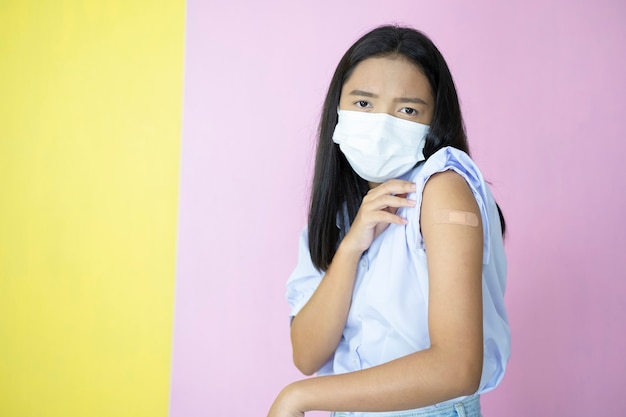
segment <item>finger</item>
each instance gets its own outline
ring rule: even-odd
[[[393,179],[395,180],[390,180],[372,189],[368,193],[368,195],[377,196],[387,194],[391,194],[395,195],[400,194],[406,194],[411,193],[416,191],[416,184],[413,182],[402,180]]]
[[[382,210],[377,211],[373,211],[363,215],[363,221],[365,224],[369,224],[373,226],[380,224],[397,224],[401,225],[409,223],[407,220],[395,214],[388,211]]]
[[[366,210],[380,210],[384,209],[388,207],[396,208],[407,207],[415,207],[416,204],[416,200],[410,199],[403,197],[395,195],[382,195],[376,198],[369,198],[363,202],[362,207]]]

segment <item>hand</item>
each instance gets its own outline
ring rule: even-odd
[[[295,391],[296,382],[284,388],[276,398],[269,411],[267,417],[304,417],[304,411],[297,406]]]
[[[407,194],[416,190],[416,184],[408,181],[394,179],[386,182],[370,190],[364,198],[360,208],[349,230],[342,243],[357,251],[363,252],[370,247],[374,239],[378,236],[391,224],[408,224],[407,220],[395,215],[399,207],[413,207],[417,204],[415,200],[406,199]]]

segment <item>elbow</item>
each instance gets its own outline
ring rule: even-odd
[[[299,356],[294,352],[293,357],[293,362],[296,367],[300,372],[306,376],[311,376],[319,370],[319,367],[317,367],[312,363]]]
[[[469,396],[475,394],[479,389],[482,376],[482,356],[481,358],[472,360],[461,364],[457,369],[456,375],[454,379],[455,381],[454,385],[459,396]]]
[[[294,364],[299,371],[306,376],[310,376],[316,373],[326,363],[328,359],[320,355],[318,351],[310,348],[310,346],[300,346],[297,344],[293,344],[292,347],[293,351],[292,358]]]
[[[322,346],[316,343],[310,343],[309,339],[302,340],[302,338],[294,337],[294,332],[292,326],[292,360],[296,368],[303,374],[307,376],[310,376],[314,374],[328,361],[329,357],[325,355],[326,349]]]
[[[447,393],[446,397],[450,399],[465,396],[470,396],[475,394],[479,389],[482,376],[483,358],[482,349],[470,352],[465,348],[460,350],[456,349],[450,350],[442,350],[431,347],[431,349],[441,354],[438,358],[438,362],[440,366],[439,370],[441,377],[442,388]]]
[[[480,373],[477,375],[473,374],[466,377],[462,379],[462,383],[459,385],[460,395],[466,396],[470,396],[475,394],[480,388],[481,375]]]

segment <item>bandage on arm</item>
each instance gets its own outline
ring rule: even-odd
[[[441,224],[453,224],[471,226],[476,228],[479,224],[478,217],[472,212],[450,209],[446,209],[440,208],[435,210],[434,215],[434,222]]]

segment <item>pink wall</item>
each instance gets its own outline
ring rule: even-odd
[[[508,373],[499,389],[483,397],[485,415],[616,415],[623,411],[620,402],[626,381],[626,333],[624,329],[626,286],[624,267],[626,192],[626,171],[621,156],[626,152],[624,102],[626,95],[626,5],[620,1],[508,1],[488,0],[439,2],[408,0],[392,2],[323,0],[301,4],[285,1],[210,2],[188,0],[186,75],[171,415],[175,417],[263,415],[280,388],[299,376],[291,364],[284,282],[294,266],[299,229],[304,225],[315,127],[325,90],[339,57],[358,35],[379,24],[391,22],[407,23],[428,33],[446,56],[458,85],[474,155],[505,212],[509,226],[507,245],[510,267],[507,297],[513,340],[513,352]]]

